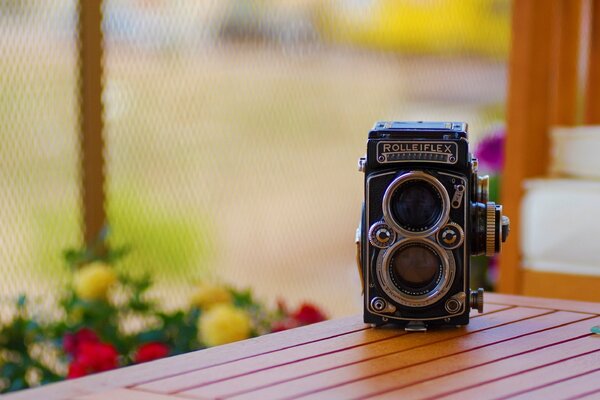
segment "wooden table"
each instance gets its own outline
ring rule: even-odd
[[[493,399],[502,398],[525,399],[600,399],[600,335],[590,334],[590,327],[600,324],[600,304],[489,294],[486,299],[486,313],[474,315],[468,327],[439,330],[425,333],[407,333],[398,329],[373,329],[363,324],[360,316],[335,320],[227,345],[21,392],[8,397],[12,399],[41,399],[116,400],[233,399],[417,399]]]

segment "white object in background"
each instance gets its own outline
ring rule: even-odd
[[[552,147],[551,173],[585,178],[600,179],[600,125],[596,126],[556,127],[551,131]]]
[[[565,179],[535,179],[525,182],[526,191],[521,206],[521,246],[523,257],[523,267],[527,269],[564,273],[600,276],[600,181]],[[599,155],[596,162],[600,163]]]

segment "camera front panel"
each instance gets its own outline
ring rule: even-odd
[[[468,322],[469,243],[464,234],[469,231],[470,175],[432,165],[403,165],[397,162],[394,168],[372,171],[365,176],[365,210],[361,233],[365,284],[365,322],[380,324],[391,322],[403,324],[412,321],[429,321],[433,323],[461,325]]]

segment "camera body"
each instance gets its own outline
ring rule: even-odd
[[[468,323],[471,308],[483,310],[483,289],[470,291],[470,256],[484,254],[490,256],[498,252],[508,233],[510,221],[502,215],[502,206],[488,201],[488,177],[477,175],[477,161],[469,151],[466,122],[378,122],[369,133],[366,156],[359,159],[359,168],[364,174],[364,190],[365,196],[361,221],[357,234],[359,270],[363,278],[365,322],[377,325],[392,323],[402,325],[408,330],[424,330],[433,325],[449,325],[460,326]]]

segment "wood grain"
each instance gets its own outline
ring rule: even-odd
[[[73,400],[180,400],[183,398],[172,395],[157,394],[134,390],[128,389],[117,389],[104,392],[85,395],[73,398]]]
[[[557,325],[576,321],[587,316],[573,313],[558,312],[509,324],[431,345],[409,350],[376,360],[337,369],[287,383],[282,395],[283,386],[279,386],[279,395],[274,391],[276,385],[244,397],[233,397],[237,399],[262,398],[268,399],[297,398],[353,398],[361,398],[427,379],[433,379],[443,373],[462,368],[469,368],[486,360],[480,357],[487,357],[489,361],[513,354],[513,343],[503,343],[512,339],[516,339],[533,331],[543,331]],[[521,339],[517,344],[529,349],[533,344],[527,339]],[[471,352],[471,351],[497,344],[490,352]],[[555,340],[558,334],[549,334],[548,342]],[[581,325],[575,329],[580,334]],[[408,396],[400,398],[414,398]]]
[[[596,314],[600,314],[600,303],[596,302],[589,302],[565,300],[559,300],[552,298],[531,297],[527,296],[511,295],[495,293],[486,294],[486,304],[500,304],[504,305],[511,304],[518,306],[531,307],[538,307],[547,309],[569,311]]]
[[[410,348],[447,340],[453,337],[463,336],[470,333],[506,324],[518,318],[527,318],[547,311],[525,309],[518,313],[508,311],[497,311],[494,315],[487,314],[474,318],[466,329],[454,329],[432,332],[402,341],[397,337],[355,348],[329,353],[287,364],[279,364],[267,369],[262,369],[257,368],[251,373],[207,383],[201,383],[197,380],[188,380],[186,385],[190,386],[190,382],[194,382],[194,389],[182,392],[187,396],[198,397],[226,397],[278,383],[288,382],[294,379],[340,367],[368,360],[374,360]],[[258,360],[254,360],[260,368],[263,368],[265,364]],[[182,388],[171,388],[172,392],[184,390]],[[163,394],[169,392],[162,389]]]
[[[477,368],[471,368],[439,377],[430,379],[395,391],[388,392],[384,395],[373,397],[379,399],[396,399],[401,398],[436,399],[455,392],[501,378],[514,375],[562,361],[566,361],[578,355],[594,353],[597,358],[600,354],[600,342],[595,338],[591,338],[589,334],[582,338],[553,345],[503,359],[489,364],[477,365]],[[582,329],[580,333],[586,331]]]
[[[589,373],[576,376],[566,380],[561,380],[554,383],[545,385],[541,388],[525,392],[519,395],[510,396],[515,400],[559,400],[577,398],[599,399],[600,395],[600,371],[598,369]]]
[[[444,360],[440,360],[406,369],[373,380],[357,382],[359,385],[348,385],[343,388],[345,394],[354,391],[350,398],[356,399],[368,395],[374,398],[383,399],[409,398],[414,399],[436,398],[473,385],[478,385],[490,380],[516,373],[519,373],[554,362],[568,359],[576,355],[600,350],[599,342],[589,335],[589,321],[575,323],[560,328],[542,331],[537,334],[514,339],[509,343],[500,343],[482,347],[471,352],[459,354]],[[320,392],[318,396],[308,396],[305,398],[325,398],[326,392]],[[341,387],[335,391],[337,399],[339,395]],[[394,385],[403,387],[393,391]],[[600,318],[596,318],[594,323],[600,322]],[[377,393],[382,393],[378,396],[372,396]],[[385,383],[388,387],[381,387]]]
[[[191,399],[279,399],[454,398],[475,396],[479,398],[560,398],[575,397],[600,398],[597,373],[600,366],[600,336],[590,334],[590,326],[600,324],[600,304],[596,303],[490,294],[486,298],[486,314],[474,315],[469,325],[461,328],[436,329],[425,333],[406,333],[399,329],[373,329],[362,323],[359,316],[337,320],[135,366],[9,395],[7,399],[160,400]]]
[[[600,0],[591,0],[591,6],[590,21],[591,29],[589,43],[589,49],[587,75],[585,107],[585,124],[600,124],[600,97],[597,92],[600,85]]]
[[[164,393],[172,393],[192,387],[218,382],[252,372],[259,371],[307,359],[345,350],[353,350],[364,345],[383,342],[387,339],[396,338],[406,334],[403,330],[393,329],[370,330],[355,332],[325,340],[310,343],[237,361],[233,363],[227,363],[187,373],[137,386],[137,388],[153,392]]]
[[[522,273],[522,290],[523,294],[531,296],[547,296],[551,294],[554,298],[587,301],[600,301],[600,276],[590,276],[530,270],[524,269]]]
[[[549,153],[548,129],[551,118],[551,104],[552,95],[555,91],[552,79],[553,66],[552,61],[556,47],[553,42],[557,25],[553,23],[557,10],[557,2],[544,0],[513,1],[512,37],[511,52],[509,62],[509,81],[507,99],[507,132],[505,142],[505,157],[501,198],[505,214],[511,218],[511,234],[504,247],[500,259],[499,291],[507,293],[520,293],[521,254],[519,249],[520,237],[520,220],[521,200],[524,192],[523,183],[526,178],[545,175],[548,169]]]
[[[80,111],[79,120],[80,124],[79,131],[81,154],[81,187],[83,219],[83,231],[85,243],[92,243],[97,237],[106,222],[105,203],[104,150],[103,132],[104,128],[102,95],[103,89],[103,33],[101,28],[102,22],[102,0],[79,0],[78,14],[79,62],[79,97]]]
[[[49,385],[33,390],[18,392],[8,396],[11,400],[28,399],[61,400],[65,398],[117,388],[135,385],[203,368],[292,347],[349,333],[368,329],[368,325],[363,323],[362,316],[358,315],[321,323],[268,335],[224,346],[211,348],[143,364],[128,367],[123,369],[104,372],[87,377]]]
[[[488,383],[479,385],[473,388],[454,392],[442,398],[449,399],[463,400],[467,396],[475,395],[475,398],[484,398],[490,394],[493,394],[495,398],[507,398],[522,397],[531,398],[534,391],[553,386],[564,381],[570,381],[584,375],[587,375],[596,371],[600,373],[600,354],[596,352],[573,358],[561,363],[555,364],[510,376],[506,378],[495,380]],[[596,388],[600,388],[600,382],[597,382]],[[544,398],[549,398],[548,393],[546,393]]]
[[[554,16],[556,29],[554,31],[555,37],[553,38],[554,46],[552,57],[551,94],[551,124],[561,126],[572,126],[576,124],[577,120],[578,93],[579,87],[579,61],[580,39],[582,12],[582,0],[555,0],[557,4],[557,9]]]

